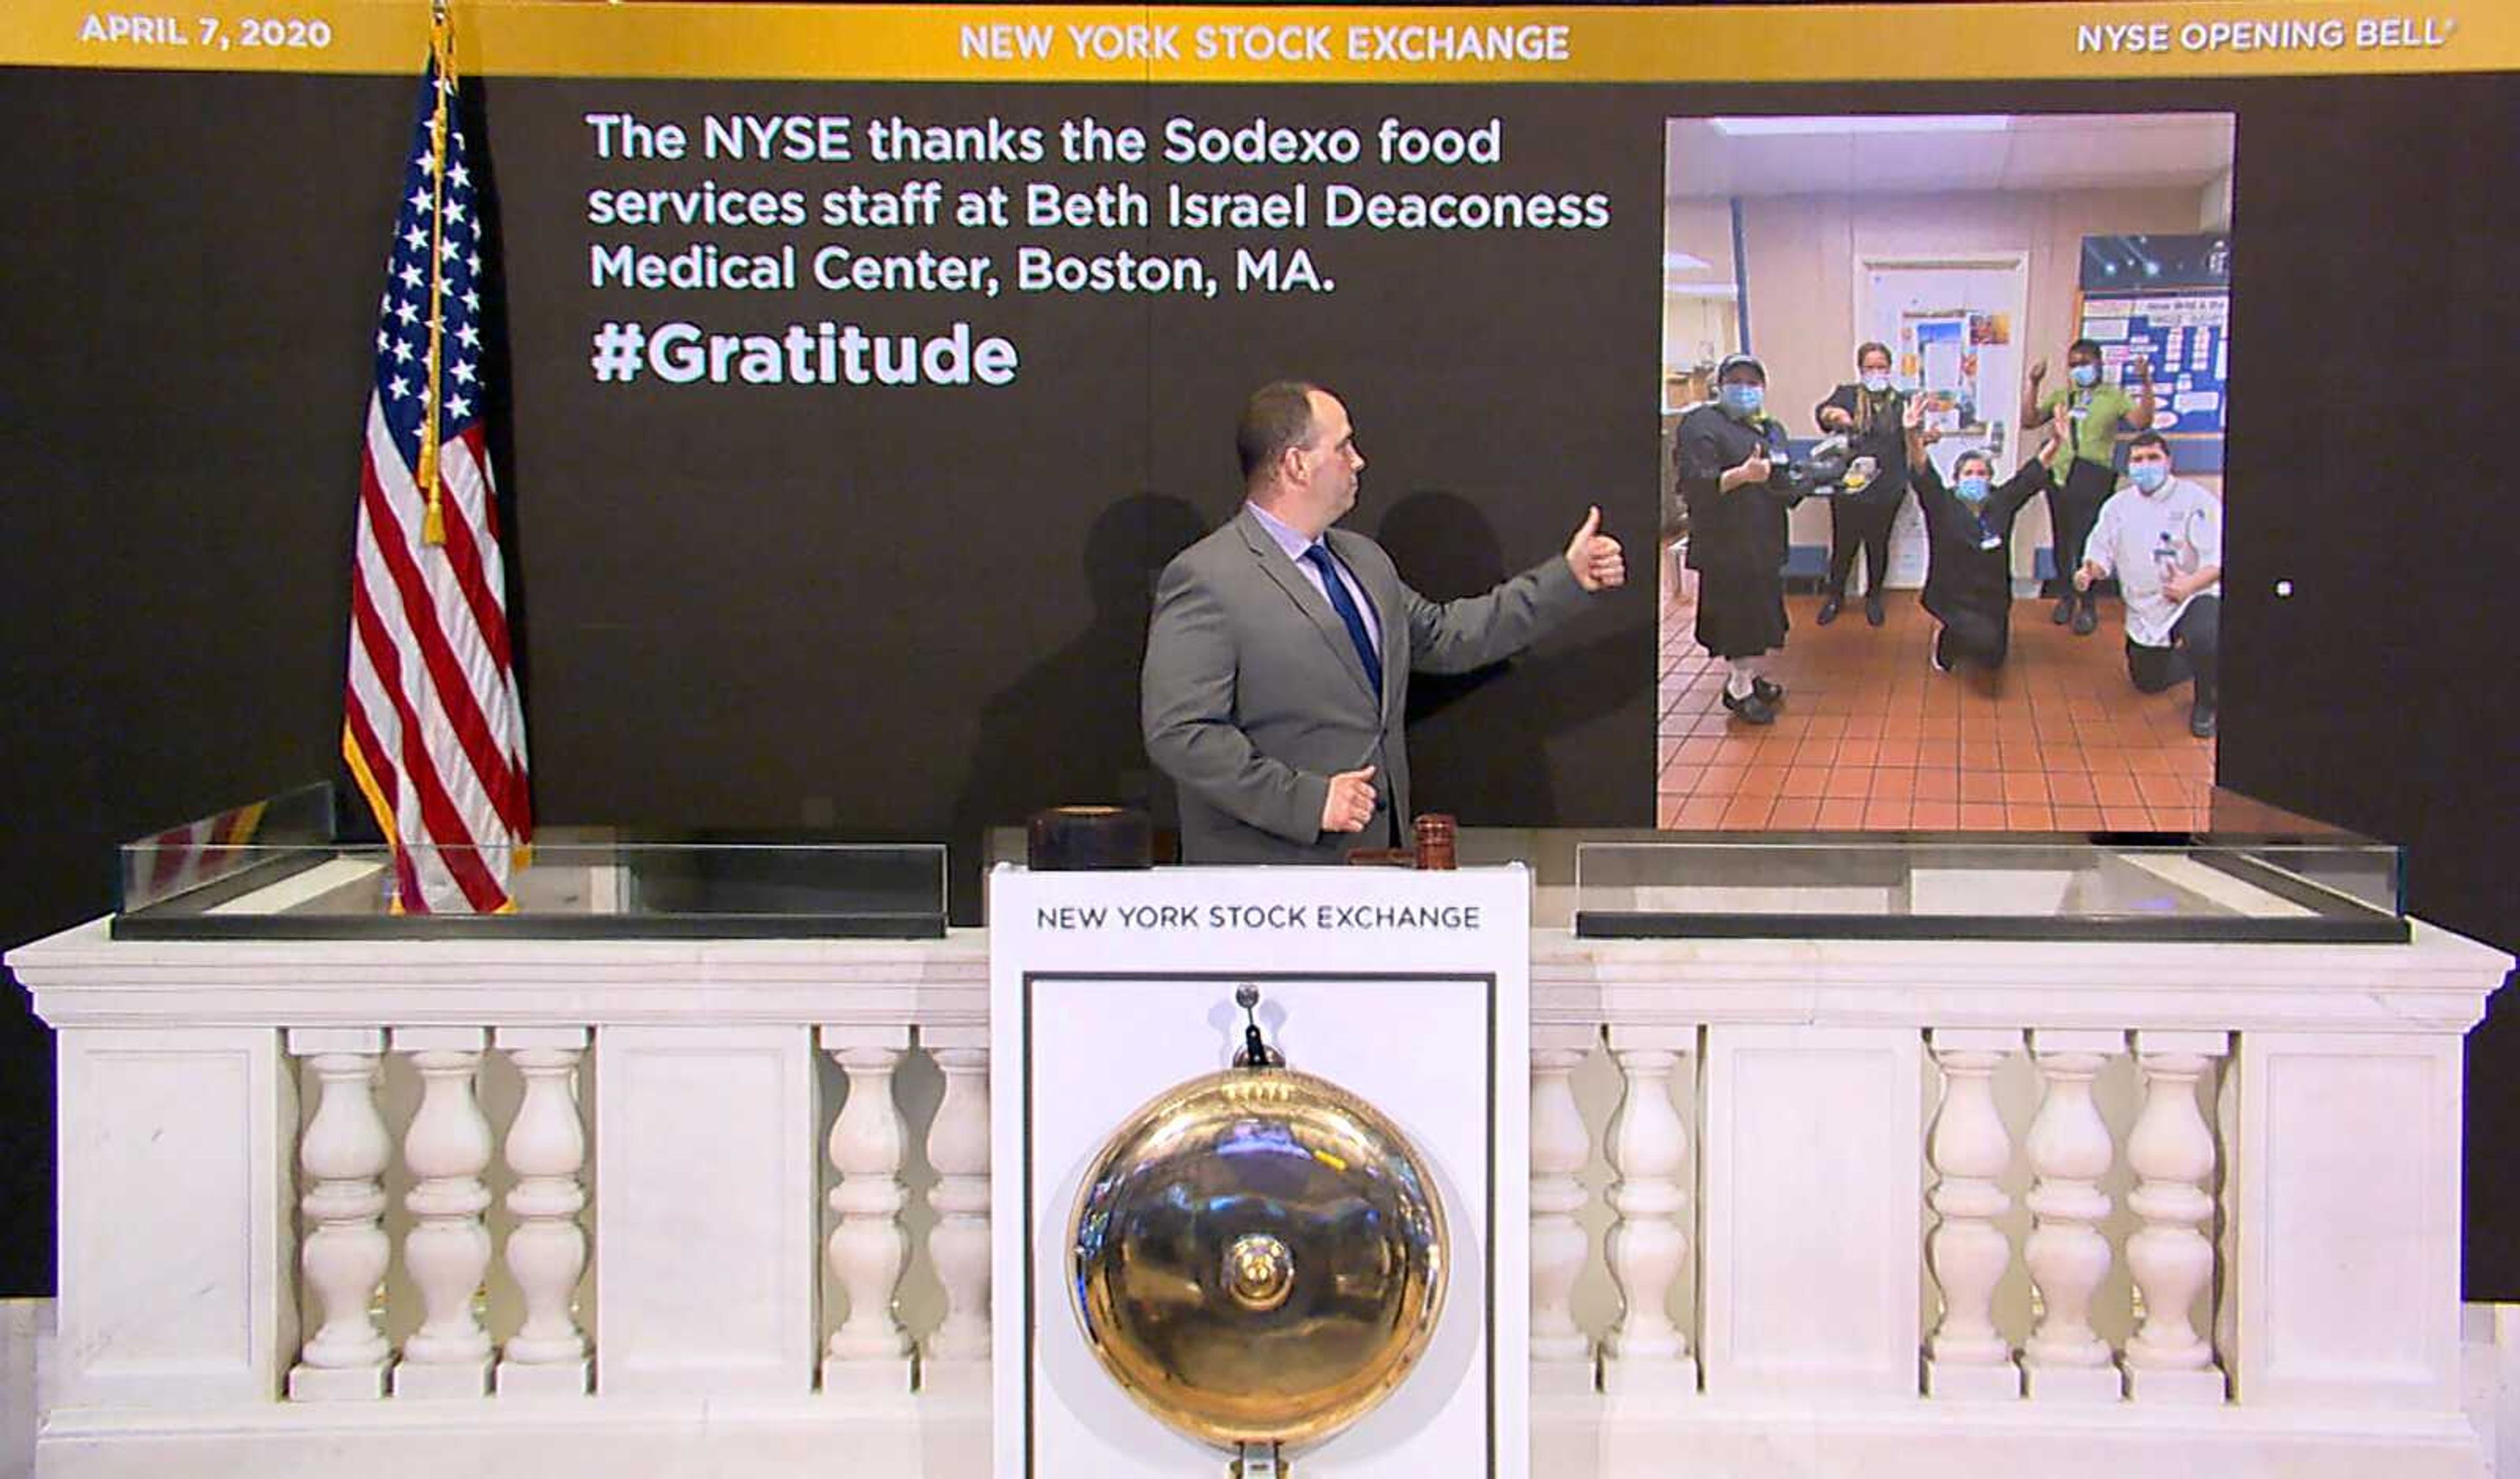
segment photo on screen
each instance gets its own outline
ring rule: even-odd
[[[2206,827],[2219,719],[2221,518],[2231,286],[2233,115],[2190,113],[1684,117],[1667,120],[1665,158],[1657,826],[1674,829],[2186,831]]]

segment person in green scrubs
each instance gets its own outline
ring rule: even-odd
[[[2050,617],[2058,625],[2070,623],[2076,636],[2088,636],[2096,628],[2096,597],[2090,591],[2077,592],[2068,578],[2079,561],[2101,505],[2114,489],[2116,444],[2120,431],[2138,432],[2150,428],[2155,413],[2155,388],[2148,360],[2138,356],[2129,363],[2138,387],[2134,395],[2104,378],[2102,349],[2093,339],[2076,339],[2067,349],[2068,383],[2042,394],[2048,367],[2044,359],[2031,366],[2019,424],[2025,428],[2046,425],[2063,408],[2069,431],[2052,456],[2048,496],[2060,596]]]

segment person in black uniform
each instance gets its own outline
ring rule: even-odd
[[[1981,450],[1963,453],[1954,468],[1954,482],[1947,486],[1927,456],[1926,445],[1937,436],[1921,429],[1923,403],[1917,399],[1902,416],[1908,465],[1927,533],[1929,567],[1921,605],[1941,624],[1930,650],[1934,668],[1946,672],[1963,661],[1994,671],[2004,663],[2008,650],[2011,581],[2009,540],[2015,519],[2028,501],[2052,487],[2048,461],[2058,439],[2059,422],[2048,423],[2047,444],[2001,486],[1993,483],[1993,461]]]
[[[1867,574],[1865,608],[1868,623],[1878,628],[1885,622],[1883,593],[1892,524],[1908,486],[1901,426],[1906,399],[1891,383],[1891,350],[1880,342],[1867,342],[1857,349],[1858,381],[1840,385],[1814,412],[1822,434],[1843,433],[1849,437],[1851,458],[1873,457],[1878,471],[1871,481],[1859,490],[1847,490],[1830,499],[1831,554],[1828,593],[1817,614],[1818,625],[1827,626],[1839,614],[1857,552],[1864,553]]]
[[[1784,645],[1788,626],[1783,601],[1781,568],[1786,551],[1786,500],[1769,490],[1773,456],[1783,451],[1786,429],[1764,410],[1765,370],[1758,359],[1734,353],[1717,367],[1717,400],[1693,408],[1680,422],[1675,440],[1676,477],[1689,515],[1688,565],[1700,575],[1694,636],[1701,647],[1730,665],[1722,700],[1726,709],[1752,725],[1772,724],[1785,691],[1761,673],[1760,658]]]
[[[2031,365],[2019,424],[2025,432],[2061,411],[2068,419],[2050,463],[2049,506],[2054,526],[2057,603],[2050,619],[2084,637],[2097,630],[2096,597],[2072,583],[2071,576],[2093,528],[2098,510],[2116,485],[2117,439],[2120,429],[2139,432],[2150,427],[2156,416],[2156,388],[2147,357],[2136,356],[2127,365],[2138,384],[2136,396],[2106,381],[2102,347],[2091,338],[2078,338],[2067,349],[2069,384],[2042,394],[2048,364],[2044,359]]]

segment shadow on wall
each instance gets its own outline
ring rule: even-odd
[[[1145,756],[1140,721],[1140,675],[1155,579],[1172,558],[1209,531],[1212,522],[1192,504],[1171,496],[1141,492],[1115,501],[1097,515],[1086,536],[1082,570],[1094,610],[1090,625],[990,698],[980,711],[972,770],[956,804],[950,841],[954,851],[952,918],[959,923],[978,923],[983,834],[988,828],[1018,825],[1042,808],[1065,804],[1118,804],[1149,810],[1160,828],[1178,825],[1172,797]]]
[[[1416,809],[1457,813],[1465,826],[1571,826],[1562,815],[1546,750],[1549,735],[1617,711],[1654,678],[1650,661],[1638,668],[1636,642],[1615,630],[1582,645],[1520,656],[1462,675],[1418,674],[1412,678],[1407,718]],[[1479,595],[1554,552],[1551,550],[1518,552],[1510,565],[1493,525],[1476,505],[1456,493],[1417,490],[1389,507],[1375,533],[1412,588],[1433,602]],[[1641,547],[1649,555],[1650,533],[1612,530],[1627,548],[1631,587],[1637,582]],[[1638,759],[1638,785],[1650,790],[1653,763],[1649,753]],[[1570,536],[1582,512],[1577,507],[1566,524]]]

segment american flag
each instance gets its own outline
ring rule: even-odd
[[[483,421],[482,249],[476,184],[469,168],[443,12],[436,21],[375,340],[375,376],[367,410],[353,572],[343,753],[393,852],[396,910],[403,912],[499,912],[514,908],[508,881],[531,836],[525,731],[510,647],[505,575]]]

